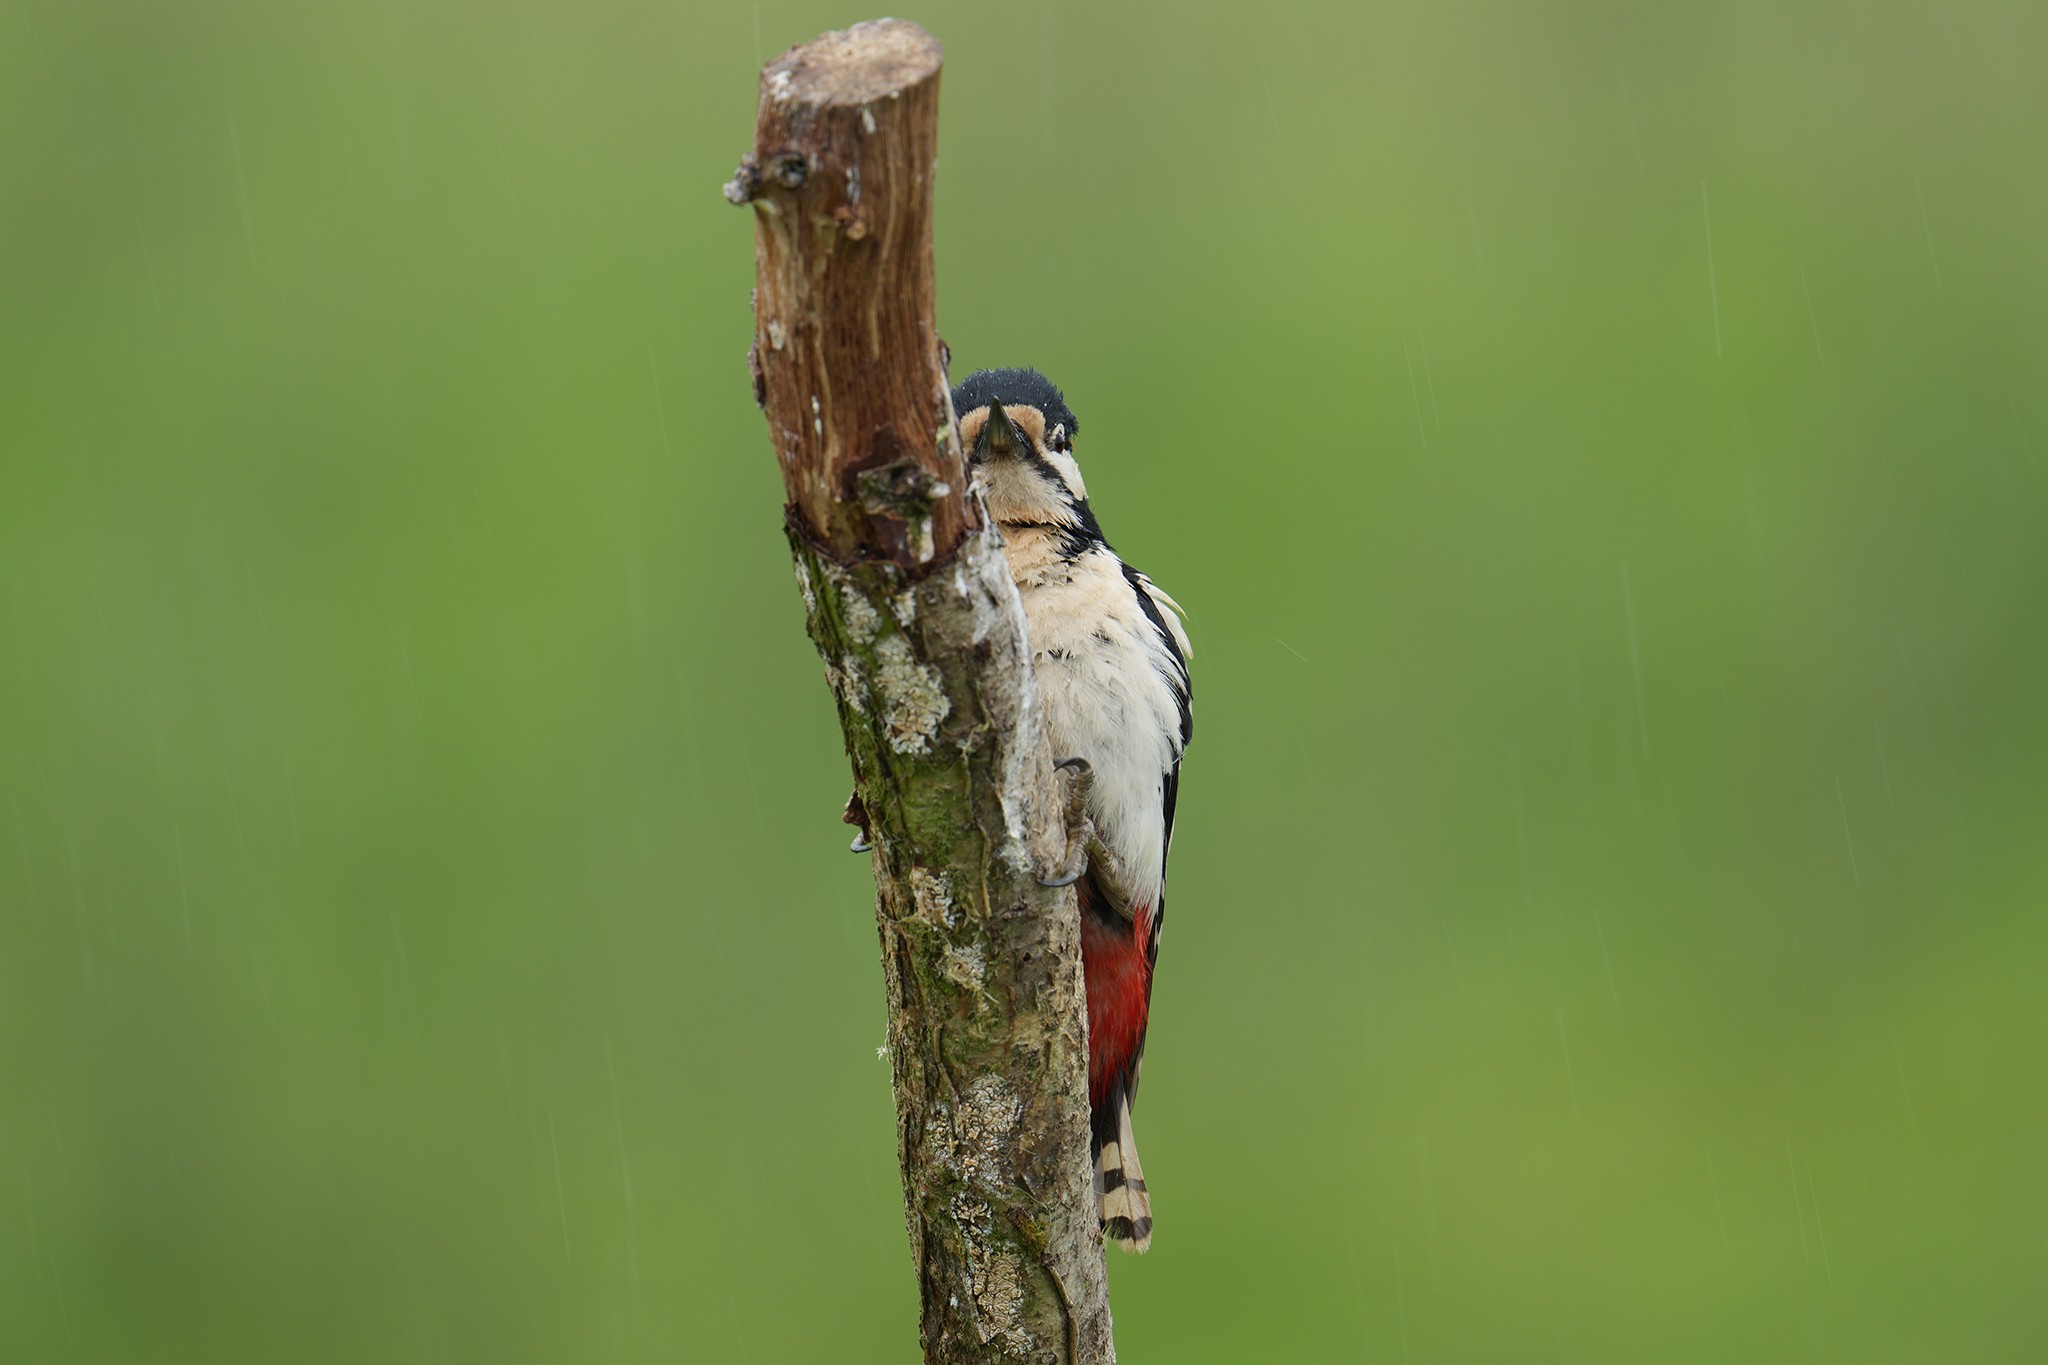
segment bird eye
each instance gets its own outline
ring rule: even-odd
[[[1048,436],[1048,445],[1051,450],[1064,452],[1072,447],[1063,423],[1056,423]]]

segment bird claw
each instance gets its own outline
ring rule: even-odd
[[[1086,813],[1086,804],[1092,782],[1092,766],[1083,758],[1071,757],[1054,762],[1054,771],[1070,771],[1063,811],[1063,824],[1067,842],[1066,851],[1054,876],[1037,878],[1041,885],[1050,888],[1064,888],[1077,882],[1087,871],[1089,846],[1094,836],[1093,824]]]
[[[858,791],[854,791],[849,797],[842,815],[842,823],[858,826],[859,832],[851,843],[849,851],[856,854],[865,853],[872,849],[872,831],[867,813]]]

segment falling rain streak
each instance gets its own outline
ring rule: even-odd
[[[1624,116],[1629,142],[1633,152],[1636,169],[1639,175],[1646,174],[1646,161],[1632,100],[1625,82],[1621,88],[1621,98]]]
[[[243,146],[238,121],[230,115],[229,121],[241,220],[252,266],[257,262],[256,241],[247,172],[244,162]]]
[[[173,824],[184,944],[187,957],[193,955],[194,949],[193,923],[182,824]]]
[[[1807,1168],[1808,1189],[1815,1217],[1815,1230],[1823,1255],[1823,1266],[1829,1287],[1833,1287],[1832,1267],[1825,1230],[1811,1164]]]
[[[554,1111],[550,1108],[547,1112],[547,1120],[564,1251],[565,1262],[573,1261],[564,1185]]]
[[[636,1333],[641,1329],[643,1293],[637,1222],[637,1212],[632,1163],[628,1151],[617,1073],[610,1035],[606,1034],[603,1039],[607,1078],[610,1090],[626,1222],[626,1238],[631,1286],[633,1319]]]
[[[1707,256],[1714,335],[1717,356],[1723,353],[1721,319],[1718,298],[1718,285],[1708,189],[1706,182],[1701,183],[1703,215],[1705,226]]]
[[[1602,918],[1596,903],[1593,910],[1593,917],[1607,983],[1609,987],[1611,1000],[1618,1015],[1621,1011],[1621,1005],[1615,973]]]
[[[1803,1255],[1807,1264],[1811,1265],[1811,1253],[1804,1211],[1804,1201],[1800,1186],[1798,1169],[1789,1137],[1786,1146],[1788,1166],[1792,1179],[1795,1207]]]
[[[1642,756],[1646,760],[1651,756],[1644,685],[1639,646],[1631,571],[1625,563],[1622,567],[1625,613],[1630,654],[1637,706]]]
[[[1861,885],[1860,874],[1853,833],[1851,828],[1840,776],[1837,776],[1834,781],[1852,876],[1853,885],[1860,890]]]
[[[1936,248],[1934,234],[1920,177],[1916,176],[1913,181],[1929,259],[1938,292],[1946,292]]]
[[[1731,1243],[1717,1169],[1711,1151],[1706,1154],[1711,1191],[1714,1199],[1716,1217],[1721,1243],[1724,1249],[1729,1247]]]
[[[1405,338],[1402,343],[1416,420],[1423,450],[1429,450],[1428,427],[1423,414],[1421,395],[1413,355]]]
[[[1425,388],[1428,395],[1433,428],[1441,435],[1443,427],[1436,390],[1434,385],[1429,350],[1426,337],[1418,335],[1417,342],[1420,354]]]
[[[1565,1071],[1575,1119],[1581,1116],[1579,1100],[1569,1038],[1562,1006],[1557,1006],[1556,1011],[1556,1018],[1561,1045]]]
[[[1487,259],[1482,237],[1478,213],[1468,166],[1461,155],[1459,163],[1461,185],[1467,216],[1470,240],[1477,268],[1483,275],[1487,268]]]
[[[1823,369],[1827,369],[1827,361],[1822,343],[1809,280],[1806,269],[1802,266],[1800,270],[1800,276],[1811,329],[1819,363]]]

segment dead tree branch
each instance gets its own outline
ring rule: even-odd
[[[757,274],[752,374],[787,487],[786,524],[810,627],[836,700],[857,787],[846,816],[871,838],[909,1238],[920,1287],[925,1358],[934,1362],[1032,1360],[1090,1365],[1114,1359],[1100,1235],[1088,1167],[1085,1006],[1074,894],[1040,885],[1068,852],[1063,802],[1036,710],[1023,615],[999,545],[968,488],[935,323],[931,224],[941,46],[917,25],[887,19],[828,34],[779,57],[762,71],[755,143],[725,193],[755,211]]]

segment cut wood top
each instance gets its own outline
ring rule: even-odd
[[[906,20],[880,19],[831,32],[793,48],[764,68],[761,81],[762,96],[779,104],[830,107],[856,106],[887,99],[936,75],[944,59],[941,43],[919,25]]]

